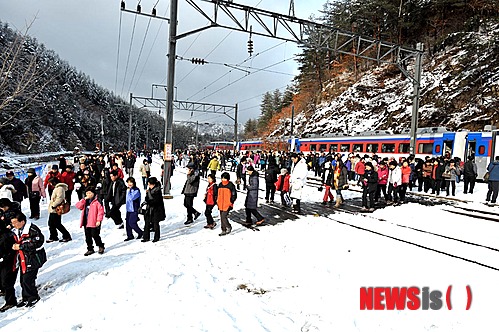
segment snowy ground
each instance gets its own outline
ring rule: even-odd
[[[498,271],[472,262],[499,268],[498,223],[461,216],[444,211],[442,206],[427,207],[412,203],[397,207],[388,207],[367,216],[338,213],[329,216],[306,216],[274,226],[262,227],[260,232],[253,232],[233,222],[233,234],[219,238],[220,229],[204,230],[205,219],[202,215],[192,227],[184,227],[185,213],[181,191],[185,177],[183,170],[178,169],[172,179],[172,200],[165,201],[168,220],[161,223],[161,239],[158,243],[124,242],[125,231],[116,229],[112,220],[105,220],[101,234],[107,250],[103,255],[82,256],[86,249],[82,230],[79,226],[79,211],[74,208],[62,220],[74,238],[72,242],[45,244],[49,260],[40,271],[38,281],[42,301],[31,309],[12,309],[0,315],[1,332],[16,331],[255,331],[448,331],[495,330],[496,303],[499,298]],[[426,286],[444,293],[449,285],[453,285],[452,300],[453,310],[423,310],[363,311],[359,309],[359,288],[374,286],[395,287]],[[474,199],[478,202],[466,204],[483,210],[498,211],[480,204],[486,194],[486,185],[478,184],[474,196],[462,194],[462,182],[458,187],[458,198]],[[407,226],[491,247],[487,249],[412,230]],[[318,202],[323,194],[311,187],[305,200]],[[199,211],[204,211],[202,197],[206,185],[203,181],[195,205]],[[470,310],[466,310],[466,285],[472,286],[473,300]],[[42,217],[36,224],[48,235],[46,205]],[[240,193],[235,208],[240,210],[244,205],[244,196]],[[152,175],[159,175],[159,166],[155,164]],[[360,196],[355,192],[349,191],[345,197]],[[433,251],[428,248],[451,254],[455,257]],[[408,242],[401,242],[387,236],[403,239]],[[381,236],[365,229],[388,235]],[[16,285],[18,297],[21,289]]]

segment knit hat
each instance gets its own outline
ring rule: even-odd
[[[14,176],[14,172],[11,170],[6,172],[6,176]]]
[[[193,162],[189,162],[191,163],[188,163],[187,168],[194,169],[196,168],[194,163]]]
[[[365,167],[371,167],[369,168],[373,169],[373,164],[370,162],[366,162],[365,165]]]
[[[245,169],[248,171],[254,171],[254,167],[250,165],[251,166],[249,166]]]
[[[29,168],[27,172],[27,173],[36,174],[35,169],[33,168]]]
[[[280,170],[280,174],[283,175],[287,174],[288,172],[289,171],[285,168],[283,168]]]
[[[52,165],[52,170],[58,170],[59,169],[58,165],[54,165],[56,164]]]

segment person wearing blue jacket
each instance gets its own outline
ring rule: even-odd
[[[139,189],[136,185],[136,180],[132,177],[127,178],[127,185],[128,189],[126,195],[126,228],[127,238],[123,241],[128,241],[134,239],[133,235],[132,230],[138,234],[137,239],[141,239],[143,235],[143,232],[138,225],[139,218],[138,216],[138,212],[140,205],[141,198],[141,194]]]
[[[489,164],[487,168],[488,174],[489,172],[488,189],[487,195],[486,197],[486,201],[491,203],[494,204],[497,202],[497,198],[499,193],[499,156],[496,156],[494,161]]]

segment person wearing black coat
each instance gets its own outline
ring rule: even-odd
[[[433,171],[434,177],[434,184],[432,192],[432,194],[437,194],[439,196],[442,185],[445,181],[444,182],[443,174],[445,171],[446,164],[443,158],[441,157],[434,161]]]
[[[256,216],[257,220],[256,224],[259,225],[264,222],[264,218],[257,210],[258,199],[259,183],[259,176],[258,172],[253,169],[255,168],[251,165],[247,167],[247,171],[249,175],[247,190],[247,194],[245,202],[246,224],[251,225],[253,224],[251,216]]]
[[[44,236],[40,229],[34,224],[26,220],[26,216],[22,213],[18,213],[11,220],[13,228],[14,238],[15,244],[11,247],[15,251],[13,267],[17,276],[17,270],[20,269],[20,283],[22,290],[22,300],[16,307],[33,307],[40,299],[36,285],[36,280],[39,270],[47,260],[46,252],[43,247],[44,241]]]
[[[475,183],[477,176],[477,166],[475,162],[475,158],[472,154],[464,164],[464,194],[468,194],[468,187],[469,189],[469,193],[472,194],[474,189]]]
[[[166,216],[164,204],[160,182],[154,177],[150,177],[148,180],[148,189],[145,196],[145,201],[147,205],[146,211],[144,217],[145,222],[144,229],[143,238],[140,242],[148,242],[150,239],[150,231],[152,226],[154,233],[153,243],[159,241],[160,235],[160,231],[159,222],[165,220]]]
[[[193,207],[194,199],[197,195],[199,187],[200,180],[200,176],[195,164],[191,162],[187,166],[187,178],[181,193],[185,196],[184,199],[184,205],[187,210],[187,221],[183,224],[187,225],[193,223],[193,220],[195,220],[202,214]]]
[[[279,172],[280,172],[276,165],[275,160],[272,160],[265,172],[266,195],[265,197],[266,203],[273,203],[276,190],[275,183],[277,180]]]
[[[2,198],[0,201],[0,289],[5,295],[5,302],[4,306],[0,308],[0,312],[3,312],[17,305],[17,301],[15,295],[15,291],[14,287],[17,274],[13,271],[14,259],[14,251],[11,246],[15,243],[14,239],[14,235],[11,231],[11,219],[19,213],[21,212],[21,206],[19,202],[12,202],[6,198]]]
[[[246,163],[246,157],[242,157],[240,161],[236,167],[236,186],[238,191],[240,188],[241,181],[243,181],[243,188],[247,187],[246,186],[246,177],[244,173],[244,167]]]
[[[362,176],[360,181],[362,184],[363,189],[362,204],[362,210],[374,211],[374,197],[377,189],[378,181],[378,172],[374,171],[372,163],[368,162],[365,165],[365,172]],[[366,200],[369,195],[369,202]]]
[[[110,211],[106,213],[106,217],[113,219],[114,223],[118,226],[119,229],[123,229],[124,227],[123,221],[120,210],[121,206],[126,203],[126,191],[127,187],[123,180],[118,175],[118,171],[114,170],[110,172],[111,181],[106,197],[106,199],[111,205]]]
[[[13,171],[7,171],[6,173],[6,177],[8,180],[8,184],[14,185],[13,186],[15,190],[16,191],[12,193],[12,197],[14,201],[21,203],[24,198],[28,198],[27,186],[25,185],[23,181],[15,177],[15,175]]]

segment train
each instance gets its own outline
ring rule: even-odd
[[[388,157],[407,156],[410,152],[410,130],[405,130],[399,134],[395,134],[391,131],[380,130],[364,132],[353,136],[348,136],[340,134],[328,135],[310,135],[299,138],[290,138],[279,140],[259,140],[241,141],[236,144],[236,149],[241,152],[253,151],[272,150],[303,152],[304,154],[325,152],[326,153],[358,154],[362,155],[366,154],[370,155],[375,154],[381,157]],[[435,157],[442,156],[448,153],[453,157],[459,157],[462,161],[466,161],[470,155],[474,155],[478,170],[478,178],[482,180],[488,165],[499,153],[499,147],[496,143],[497,128],[490,126],[485,126],[484,130],[475,132],[465,131],[450,131],[443,127],[419,128],[417,131],[415,158]]]

